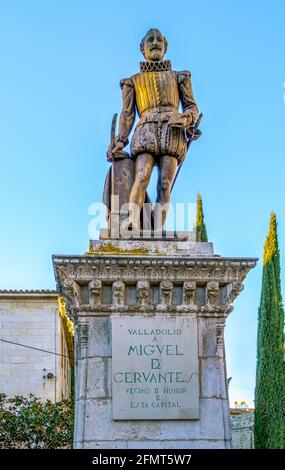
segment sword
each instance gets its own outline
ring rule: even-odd
[[[110,144],[107,153],[107,161],[112,162],[114,157],[113,156],[112,151],[115,145],[115,142],[116,126],[118,114],[116,113],[115,113],[112,119],[111,129],[110,140]]]

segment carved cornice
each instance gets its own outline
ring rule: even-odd
[[[53,260],[56,278],[58,285],[60,291],[62,288],[62,280],[67,278],[83,282],[89,282],[94,279],[109,280],[122,280],[127,281],[131,279],[165,280],[163,279],[185,281],[183,280],[207,281],[212,280],[230,282],[238,282],[242,283],[248,272],[256,265],[257,258],[228,258],[214,257],[205,259],[196,257],[189,259],[175,257],[129,256],[120,255],[116,256],[99,256],[53,256]]]
[[[136,305],[124,305],[120,306],[111,304],[109,305],[104,305],[96,306],[88,304],[82,304],[81,306],[73,309],[75,313],[79,314],[82,316],[96,316],[109,315],[113,313],[117,313],[129,315],[135,315],[139,313],[148,316],[156,315],[160,313],[165,314],[169,314],[182,315],[188,313],[194,313],[199,316],[222,317],[227,316],[233,309],[233,305],[223,305],[215,306],[214,308],[206,306],[188,305],[183,304],[175,306],[176,305],[167,305],[167,306],[159,304],[156,305],[150,304],[144,306]]]
[[[232,303],[243,288],[243,281],[247,274],[256,264],[257,259],[225,258],[217,257],[201,258],[138,256],[108,255],[98,256],[54,256],[53,259],[56,278],[59,290],[64,297],[71,315],[75,320],[80,316],[99,316],[117,313],[130,315],[140,313],[147,315],[158,315],[164,313],[179,315],[192,313],[198,316],[211,317],[226,317],[233,309]],[[133,293],[128,293],[130,285]],[[106,288],[109,293],[106,298]],[[177,288],[179,293],[177,298]]]

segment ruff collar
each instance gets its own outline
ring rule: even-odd
[[[140,71],[143,72],[150,72],[167,71],[172,69],[170,60],[164,60],[162,61],[144,61],[140,62]]]

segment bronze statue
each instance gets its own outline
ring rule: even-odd
[[[166,218],[172,185],[179,165],[183,162],[191,140],[197,139],[201,133],[195,126],[199,115],[198,109],[194,99],[189,71],[176,72],[172,69],[170,60],[162,60],[167,50],[167,40],[158,29],[150,29],[142,40],[140,47],[146,61],[140,62],[140,72],[126,79],[121,80],[123,103],[119,124],[119,134],[108,150],[109,160],[113,157],[114,159],[125,158],[127,154],[121,150],[129,143],[128,138],[134,125],[136,112],[139,116],[139,121],[135,128],[130,147],[131,151],[131,158],[135,161],[134,170],[134,179],[129,196],[129,202],[135,204],[136,209],[130,212],[129,222],[132,229],[139,230],[141,225],[140,212],[146,197],[146,191],[154,166],[157,165],[158,169],[157,196],[156,203],[162,206],[162,213],[161,226],[156,228],[162,229]],[[179,112],[179,104],[181,104],[183,113]]]

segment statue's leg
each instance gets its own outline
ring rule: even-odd
[[[158,172],[157,195],[156,204],[160,204],[161,208],[161,226],[159,220],[156,229],[161,229],[162,231],[165,222],[169,206],[171,188],[174,177],[176,172],[178,161],[176,157],[170,156],[164,156],[160,158],[160,162]]]
[[[144,202],[146,190],[150,179],[154,164],[154,158],[151,154],[147,153],[143,153],[136,157],[135,168],[135,179],[130,195],[129,202],[134,204],[131,209],[131,214],[129,220],[130,224],[133,229],[140,230],[140,213]]]

